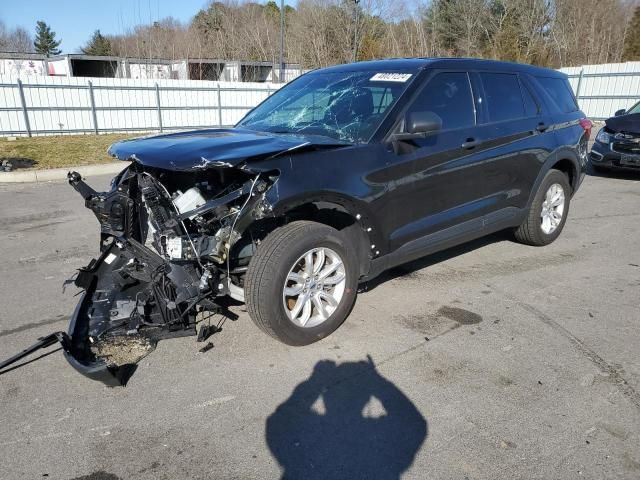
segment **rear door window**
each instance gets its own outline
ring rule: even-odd
[[[535,78],[542,87],[551,98],[554,104],[560,112],[568,113],[573,112],[578,110],[578,106],[573,95],[571,88],[567,80],[563,78],[551,77],[544,77],[536,76]]]
[[[464,72],[443,72],[435,75],[420,92],[409,109],[409,112],[432,112],[438,115],[442,120],[442,130],[450,130],[475,126],[475,112],[468,74]]]
[[[490,122],[498,122],[523,118],[529,116],[526,111],[518,76],[514,74],[480,72],[480,76],[484,89],[486,105]]]

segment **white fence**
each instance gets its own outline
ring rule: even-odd
[[[187,80],[143,80],[100,78],[73,78],[37,77],[21,80],[15,77],[0,75],[0,136],[122,132],[164,131],[233,125],[249,110],[281,86],[280,84],[199,81]],[[582,109],[591,119],[600,120],[611,117],[616,110],[628,108],[640,99],[640,61],[620,64],[593,65],[560,69],[567,74]]]
[[[594,65],[587,65],[580,67],[563,68],[561,71],[568,74],[570,82],[581,108],[589,118],[596,120],[603,120],[613,116],[614,112],[621,109],[627,109],[640,100],[640,62],[629,62],[625,63]]]
[[[279,88],[280,84],[199,81],[185,80],[142,80],[99,78],[67,78],[41,77],[25,80],[0,75],[0,136],[18,135],[22,136],[41,135],[121,132],[164,131],[233,125],[249,110]]]

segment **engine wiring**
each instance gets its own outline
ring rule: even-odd
[[[230,238],[233,234],[237,221],[243,212],[253,195],[253,191],[255,186],[257,182],[260,177],[260,173],[258,173],[253,181],[248,194],[247,198],[242,206],[238,211],[236,217],[235,217],[230,230]],[[231,283],[230,266],[230,257],[231,247],[230,245],[226,260],[227,268],[227,283],[229,288]]]
[[[202,263],[198,254],[191,236],[189,233],[183,220],[178,219],[188,239],[194,253],[196,260],[202,269],[205,270],[206,268]],[[171,196],[165,186],[158,180],[148,172],[142,172],[143,174],[148,176],[157,184],[161,187],[167,196],[178,217],[179,218],[180,213]]]
[[[246,199],[240,208],[235,212],[235,217],[232,222],[229,234],[229,251],[226,258],[227,282],[227,288],[229,288],[231,283],[230,252],[231,248],[230,242],[237,223],[239,219],[245,211],[246,207],[253,196],[255,187],[260,177],[260,173],[258,173],[252,182]],[[183,220],[178,219],[194,253],[195,259],[203,271],[207,271],[207,267],[202,263],[194,242]],[[148,172],[141,172],[145,175],[152,179],[154,183],[160,186],[169,200],[177,215],[181,215],[179,211],[166,187],[156,178]],[[191,304],[180,316],[178,320],[184,317],[184,313],[191,309],[193,305],[202,299],[201,295],[192,306]],[[229,213],[219,220],[220,221],[234,214]],[[161,316],[165,317],[170,312],[161,312]],[[168,323],[175,323],[174,319]],[[155,290],[159,287],[155,286],[153,288]],[[167,318],[163,318],[166,322]],[[155,293],[160,293],[156,291]]]

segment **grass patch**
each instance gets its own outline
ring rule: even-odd
[[[9,160],[14,165],[14,169],[20,168],[43,169],[110,163],[116,161],[106,153],[109,145],[122,139],[138,137],[142,135],[120,134],[107,134],[105,135],[73,135],[29,137],[19,137],[14,141],[9,141],[4,138],[0,138],[0,163],[5,160]]]

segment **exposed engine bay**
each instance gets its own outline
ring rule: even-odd
[[[252,173],[240,169],[212,168],[196,172],[168,172],[134,163],[114,179],[110,192],[96,192],[75,172],[68,173],[69,182],[81,195],[100,223],[100,256],[78,272],[74,283],[86,291],[72,318],[66,355],[70,363],[87,375],[87,366],[103,381],[108,373],[117,385],[122,382],[122,368],[134,364],[153,349],[158,340],[196,334],[196,318],[199,313],[217,313],[223,307],[215,300],[227,296],[243,302],[243,281],[249,260],[260,238],[260,225],[268,225],[270,209],[264,194],[277,179],[275,175]]]
[[[121,141],[110,146],[108,152],[112,157],[131,163],[114,178],[108,191],[98,192],[88,185],[77,172],[69,172],[68,180],[97,218],[100,226],[100,254],[66,283],[73,283],[83,290],[66,332],[54,332],[0,364],[0,372],[38,350],[60,342],[67,361],[83,375],[111,386],[124,385],[135,369],[137,362],[153,350],[159,340],[198,334],[198,342],[221,329],[210,321],[218,313],[217,323],[237,317],[228,308],[233,301],[244,302],[244,284],[250,260],[260,242],[277,227],[317,212],[317,207],[305,202],[298,204],[289,188],[287,210],[283,209],[279,183],[284,165],[293,172],[291,155],[345,147],[345,142],[323,137],[308,138],[296,135],[276,135],[235,128],[179,132]],[[210,341],[200,351],[208,351],[213,345]]]

